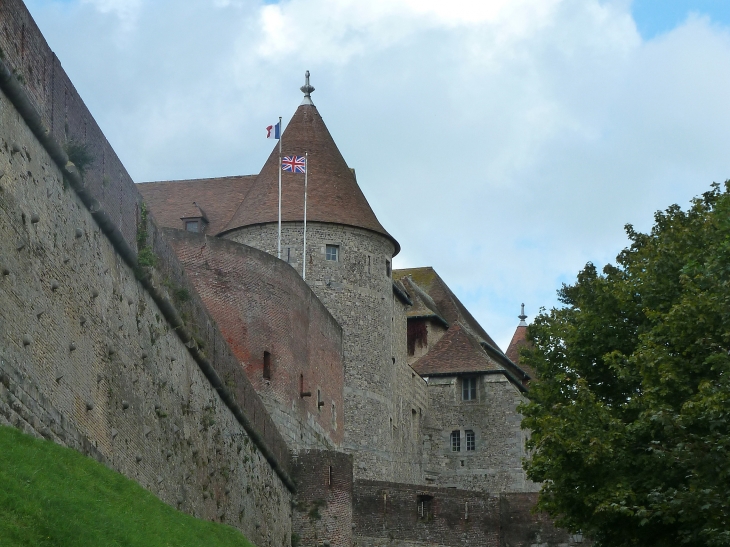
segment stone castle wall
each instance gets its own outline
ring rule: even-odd
[[[425,384],[412,380],[412,372],[406,361],[403,309],[396,304],[393,294],[392,279],[386,269],[394,251],[393,243],[383,236],[366,230],[347,226],[312,222],[307,227],[306,282],[343,328],[343,347],[345,371],[345,426],[344,449],[354,455],[356,478],[384,478],[413,483],[422,482],[420,435],[418,429],[410,426],[412,409],[422,408],[425,403]],[[262,250],[275,256],[277,251],[277,224],[265,224],[241,228],[227,233],[224,237]],[[284,223],[282,227],[282,248],[292,250],[288,256],[300,269],[303,232],[302,223]],[[326,260],[326,245],[339,245],[339,261]]]
[[[501,374],[477,375],[477,401],[462,401],[461,377],[449,376],[429,377],[428,382],[428,394],[431,408],[435,408],[439,411],[430,413],[425,431],[426,451],[426,477],[429,482],[438,486],[495,492],[519,492],[539,490],[539,486],[526,478],[522,466],[522,460],[526,457],[524,432],[521,428],[521,417],[516,407],[523,399],[521,392]],[[452,431],[459,431],[461,438],[461,451],[452,451],[450,436]],[[475,433],[475,450],[467,452],[465,436],[467,429]]]
[[[310,546],[352,547],[353,499],[353,455],[333,451],[305,450],[298,453],[294,461],[293,473],[298,489],[292,516],[292,525],[297,535],[291,546],[296,547],[295,543],[303,547]]]
[[[273,418],[291,450],[296,451],[309,448],[330,449],[340,447],[344,436],[342,338],[341,328],[296,271],[287,264],[264,252],[235,242],[172,229],[164,229],[165,236],[173,247],[206,306],[218,324],[229,345]],[[265,351],[269,367],[265,371]]]
[[[0,4],[0,256],[0,392],[2,421],[88,453],[137,481],[164,500],[195,516],[232,523],[259,545],[286,545],[291,538],[289,456],[287,446],[214,322],[210,318],[171,249],[144,212],[134,185],[76,92],[20,0],[3,0]],[[82,179],[59,143],[72,141],[84,147],[93,160]],[[139,243],[157,262],[152,270],[136,267],[139,230],[147,235]]]
[[[356,547],[462,547],[473,545],[492,547],[564,547],[584,545],[583,538],[555,528],[545,514],[530,514],[537,500],[537,493],[492,493],[446,488],[424,487],[379,481],[355,481],[353,495],[354,501],[353,544]]]

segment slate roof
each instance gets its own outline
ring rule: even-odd
[[[380,224],[357,183],[354,172],[347,165],[315,106],[310,104],[302,104],[298,108],[282,135],[282,156],[303,155],[308,151],[308,189],[307,220],[312,221],[350,225],[379,233],[390,239],[395,245],[395,255],[401,250],[399,244]],[[278,218],[278,195],[279,149],[277,143],[249,192],[223,231],[256,224],[276,222]],[[282,172],[282,221],[303,221],[304,175]]]
[[[407,317],[433,317],[442,321],[449,328],[443,337],[422,357],[411,366],[421,375],[471,373],[501,370],[522,390],[531,375],[506,356],[435,271],[432,267],[393,270],[393,279],[401,282],[413,301],[413,306],[407,312]]]
[[[440,314],[449,324],[460,322],[488,344],[499,350],[498,346],[449,288],[432,267],[423,267],[393,270],[394,279],[400,280],[407,277],[432,299]]]
[[[216,235],[224,228],[256,179],[256,175],[202,179],[141,183],[136,186],[156,221],[160,226],[178,229],[183,227],[181,218],[203,216],[209,224],[205,231],[209,235]]]
[[[449,327],[447,331],[435,345],[411,367],[421,376],[456,374],[496,371],[505,369],[489,356],[480,345],[480,341],[461,324],[457,322]]]

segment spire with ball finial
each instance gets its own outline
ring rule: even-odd
[[[310,72],[307,70],[305,73],[305,85],[299,89],[304,93],[304,98],[301,104],[304,105],[308,104],[309,105],[313,105],[310,94],[316,89],[310,85]]]

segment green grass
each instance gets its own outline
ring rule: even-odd
[[[193,518],[170,507],[129,479],[74,451],[43,440],[39,440],[7,427],[0,427],[0,546],[134,546],[155,547],[160,546],[253,547],[238,531],[230,527]]]

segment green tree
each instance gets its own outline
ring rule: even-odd
[[[539,379],[532,383],[527,402],[521,406],[523,427],[532,431],[528,444],[532,456],[524,465],[530,479],[543,483],[538,506],[556,518],[556,524],[591,536],[599,546],[730,546],[730,180],[723,191],[717,183],[685,212],[676,205],[655,214],[655,224],[650,234],[637,233],[630,224],[625,227],[632,244],[617,256],[617,265],[606,265],[601,275],[590,262],[579,274],[576,283],[558,291],[562,307],[542,311],[527,331],[533,348],[524,350],[521,359],[536,370]]]

